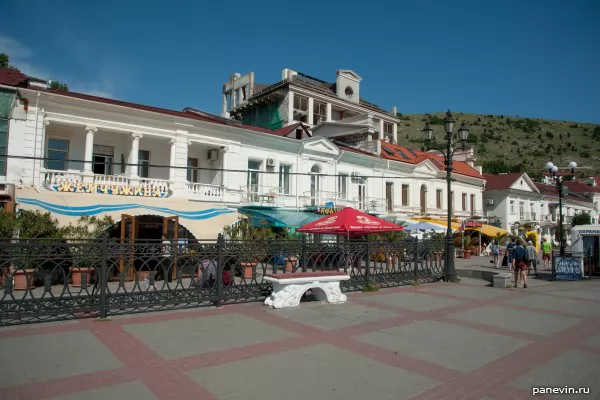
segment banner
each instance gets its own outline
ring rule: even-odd
[[[166,186],[152,185],[132,186],[128,185],[115,185],[91,183],[75,182],[64,181],[64,182],[53,183],[46,181],[43,186],[49,190],[59,192],[114,195],[140,197],[168,198],[173,194]]]

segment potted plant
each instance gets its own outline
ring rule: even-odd
[[[467,235],[468,236],[464,236],[463,243],[464,248],[463,257],[465,259],[470,259],[472,254],[471,241],[471,237]]]

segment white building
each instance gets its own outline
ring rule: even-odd
[[[314,219],[334,208],[352,206],[384,217],[405,219],[421,216],[445,216],[447,212],[445,174],[440,157],[384,141],[378,132],[381,124],[370,115],[359,114],[342,122],[326,121],[313,125],[293,122],[274,130],[253,126],[188,108],[180,112],[74,93],[47,90],[21,82],[20,87],[3,84],[2,89],[12,96],[8,128],[7,158],[3,181],[14,185],[18,207],[50,211],[63,223],[74,222],[80,215],[110,215],[122,224],[126,237],[159,238],[163,228],[170,233],[169,217],[178,217],[179,235],[211,240],[227,225],[235,222],[240,212],[254,217],[267,227],[294,227]],[[456,200],[454,215],[462,219],[481,214],[483,179],[479,170],[464,162],[456,162],[453,189]]]
[[[534,183],[526,173],[517,172],[497,175],[485,174],[486,186],[483,196],[486,218],[499,218],[502,228],[516,234],[525,231],[536,231],[541,234],[547,234],[554,235],[559,220],[558,193],[556,186],[543,183]],[[572,193],[567,193],[563,201],[563,209],[564,223],[569,233],[573,216],[582,212],[590,213],[594,221],[594,205],[588,198]]]

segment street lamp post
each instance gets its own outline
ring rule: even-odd
[[[560,169],[551,162],[547,162],[545,167],[549,171],[550,175],[554,178],[556,186],[558,191],[559,199],[559,228],[558,228],[560,248],[560,255],[562,258],[565,254],[565,247],[566,247],[564,235],[563,206],[563,198],[565,194],[564,179],[557,174]],[[568,168],[573,176],[577,167],[577,162],[572,161],[568,164]]]
[[[455,122],[449,110],[443,121],[446,137],[446,151],[437,149],[443,154],[445,164],[447,187],[447,202],[448,206],[447,219],[446,249],[445,254],[445,272],[444,280],[448,282],[453,282],[457,280],[457,276],[454,264],[454,241],[451,224],[453,203],[452,198],[452,193],[451,189],[454,151],[459,148],[464,149],[469,133],[463,121],[458,131],[458,138],[461,145],[454,147],[453,132]],[[433,131],[428,122],[422,130],[423,137],[428,147],[433,139]]]

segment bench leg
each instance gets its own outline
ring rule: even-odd
[[[264,303],[266,306],[270,306],[277,309],[297,307],[300,305],[300,301],[303,294],[308,288],[303,285],[291,285],[273,284],[273,293],[266,299]]]
[[[338,282],[326,282],[328,283],[323,283],[318,286],[319,290],[315,290],[315,297],[320,301],[325,301],[325,300],[329,303],[345,303],[347,300],[347,296],[341,292],[340,283]],[[323,294],[325,295],[323,299]]]

